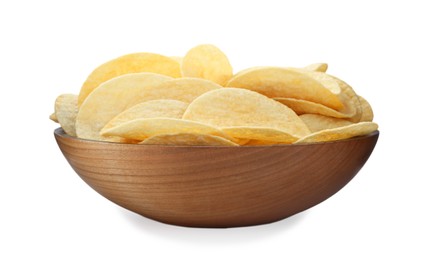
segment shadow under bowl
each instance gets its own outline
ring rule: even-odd
[[[312,207],[327,199],[346,185],[358,172],[370,156],[375,146],[379,135],[378,131],[365,136],[344,140],[323,143],[261,146],[222,147],[206,146],[162,146],[114,143],[80,139],[68,136],[60,127],[53,133],[64,156],[79,176],[98,193],[113,202],[133,212],[158,221],[170,224],[193,227],[234,227],[255,225],[269,223],[283,219]]]

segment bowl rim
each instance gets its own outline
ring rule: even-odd
[[[268,147],[284,147],[307,146],[324,145],[334,143],[338,143],[354,141],[364,139],[370,138],[374,136],[379,136],[379,129],[366,135],[353,137],[351,138],[322,142],[297,143],[287,144],[281,144],[259,145],[235,146],[213,146],[191,145],[147,145],[135,143],[124,143],[104,141],[97,140],[85,139],[68,135],[62,128],[63,127],[59,127],[54,130],[54,136],[66,139],[70,139],[81,142],[99,144],[104,144],[122,146],[130,146],[153,147],[166,147],[173,148],[171,147],[192,148],[221,148],[238,149],[236,148],[245,149],[259,147],[259,148]]]

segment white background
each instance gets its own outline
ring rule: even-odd
[[[0,146],[0,259],[268,259],[429,259],[428,244],[429,225],[428,202],[429,195],[428,142],[427,116],[428,112],[429,67],[428,10],[424,1],[224,1],[84,1],[18,1],[0,1],[0,105],[1,109]],[[235,70],[257,65],[302,66],[315,62],[327,62],[330,66],[328,72],[345,80],[372,103],[381,133],[376,149],[363,169],[344,189],[326,201],[307,211],[277,223],[255,227],[228,229],[194,229],[165,225],[140,217],[117,206],[97,194],[76,175],[63,157],[54,140],[53,130],[58,126],[48,119],[56,96],[62,93],[77,93],[86,76],[99,64],[121,55],[134,52],[153,52],[168,55],[184,55],[188,49],[200,43],[214,43],[227,54]]]

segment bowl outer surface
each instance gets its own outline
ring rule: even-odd
[[[68,136],[60,128],[55,131],[55,137],[62,152],[72,167],[84,181],[100,194],[118,205],[152,219],[171,224],[196,227],[235,227],[268,223],[282,219],[307,209],[327,199],[347,184],[357,173],[368,159],[378,139],[378,131],[364,137],[326,143],[272,146],[222,147],[161,146],[111,143],[78,139]]]

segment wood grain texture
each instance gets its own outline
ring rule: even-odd
[[[154,146],[112,143],[84,140],[67,136],[60,127],[55,132],[55,137],[62,152],[72,167],[84,181],[100,194],[118,205],[149,218],[162,222],[176,225],[196,227],[236,227],[269,223],[285,218],[309,208],[327,199],[347,184],[357,173],[366,162],[375,146],[379,135],[378,131],[367,136],[326,143],[274,146],[224,147]]]

